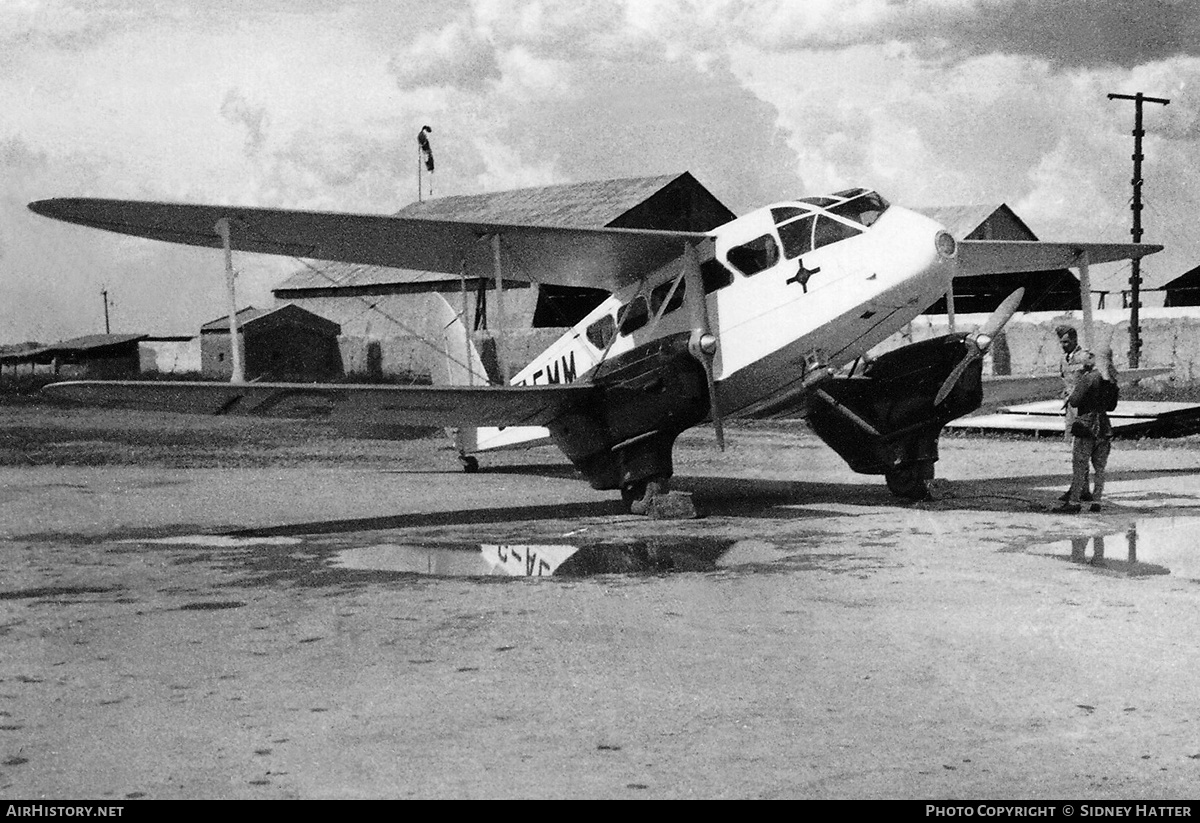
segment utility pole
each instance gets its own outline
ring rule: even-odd
[[[110,333],[109,308],[107,295],[108,293],[106,287],[102,287],[102,296],[104,304],[105,332],[106,335]]]
[[[1135,126],[1133,132],[1135,147],[1132,157],[1134,170],[1132,179],[1133,197],[1131,205],[1133,221],[1131,235],[1134,243],[1139,243],[1142,237],[1141,218],[1142,205],[1141,192],[1143,182],[1141,168],[1143,157],[1142,151],[1143,125],[1143,103],[1148,102],[1166,105],[1170,103],[1169,99],[1149,97],[1140,92],[1134,95],[1111,93],[1107,95],[1109,100],[1118,99],[1133,100],[1135,104]],[[1140,260],[1135,258],[1132,262],[1132,270],[1130,280],[1131,301],[1130,312],[1130,335],[1129,368],[1139,367],[1141,344],[1139,321],[1140,295]]]

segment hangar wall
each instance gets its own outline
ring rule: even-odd
[[[371,379],[426,380],[441,356],[430,343],[441,336],[435,320],[440,316],[437,293],[416,292],[366,296],[351,299],[344,296],[319,296],[290,299],[293,303],[339,324],[342,330],[338,342],[345,374]],[[557,328],[529,328],[529,320],[537,303],[537,289],[524,287],[506,288],[504,293],[505,351],[511,363],[523,365],[546,348],[566,330]],[[483,356],[494,345],[492,332],[480,331],[472,335]],[[446,294],[446,298],[456,309],[461,301],[460,295]],[[469,309],[474,310],[475,294],[468,294]],[[489,292],[489,315],[493,310],[494,297]]]

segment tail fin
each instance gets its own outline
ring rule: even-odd
[[[438,345],[443,355],[442,361],[431,370],[431,378],[434,385],[488,385],[489,379],[481,358],[460,315],[440,293],[435,293],[437,298],[437,320],[440,331]]]
[[[471,385],[484,386],[490,383],[487,370],[477,348],[472,341],[463,318],[443,295],[438,294],[436,319],[440,330],[437,344],[443,355],[430,371],[433,385]],[[468,456],[486,450],[534,444],[548,439],[549,433],[545,428],[533,426],[510,426],[506,427],[475,427],[447,428],[447,433],[453,441],[465,466],[469,471],[476,462]]]
[[[463,318],[440,293],[436,293],[437,312],[436,319],[439,332],[437,344],[442,354],[439,362],[435,362],[431,370],[432,385],[487,385],[489,380],[478,351],[471,339]],[[478,450],[478,429],[474,427],[451,428],[447,426],[446,430],[462,457]]]

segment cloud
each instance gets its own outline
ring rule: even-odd
[[[466,21],[459,19],[436,31],[423,33],[408,47],[389,60],[388,66],[402,90],[430,86],[448,86],[478,92],[501,77],[495,48],[479,30]]]
[[[863,44],[909,43],[916,46],[919,54],[927,59],[959,61],[986,54],[1022,55],[1043,60],[1057,68],[1112,66],[1130,68],[1149,60],[1178,55],[1200,55],[1200,9],[1190,0],[935,0],[810,0],[803,4],[778,1],[748,4],[735,21],[742,37],[772,50],[834,49]]]
[[[239,89],[230,89],[221,102],[220,114],[228,121],[246,128],[246,152],[252,155],[258,153],[262,148],[266,140],[266,130],[269,118],[266,105],[252,105]]]

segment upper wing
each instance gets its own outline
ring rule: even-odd
[[[535,386],[408,386],[324,384],[113,381],[78,381],[51,384],[41,390],[49,395],[89,405],[159,411],[221,415],[229,414],[401,425],[462,426],[489,425],[494,426],[545,425],[564,414],[596,405],[595,388],[584,383]]]
[[[492,271],[492,250],[481,238],[499,233],[503,249],[509,253],[504,278],[562,285],[596,287],[614,291],[680,255],[685,241],[694,242],[709,235],[693,232],[608,228],[589,229],[534,225],[473,222],[256,208],[80,198],[59,198],[29,203],[30,210],[47,217],[109,231],[182,244],[222,248],[223,241],[214,226],[220,218],[230,219],[231,247],[243,251],[458,274],[466,262],[475,264],[477,271]]]
[[[1162,250],[1162,245],[1123,243],[1074,243],[1029,241],[978,240],[960,240],[958,244],[957,258],[958,276],[1035,271],[1046,271],[1079,266],[1082,252],[1086,252],[1089,264],[1099,264],[1127,259],[1136,259]]]

